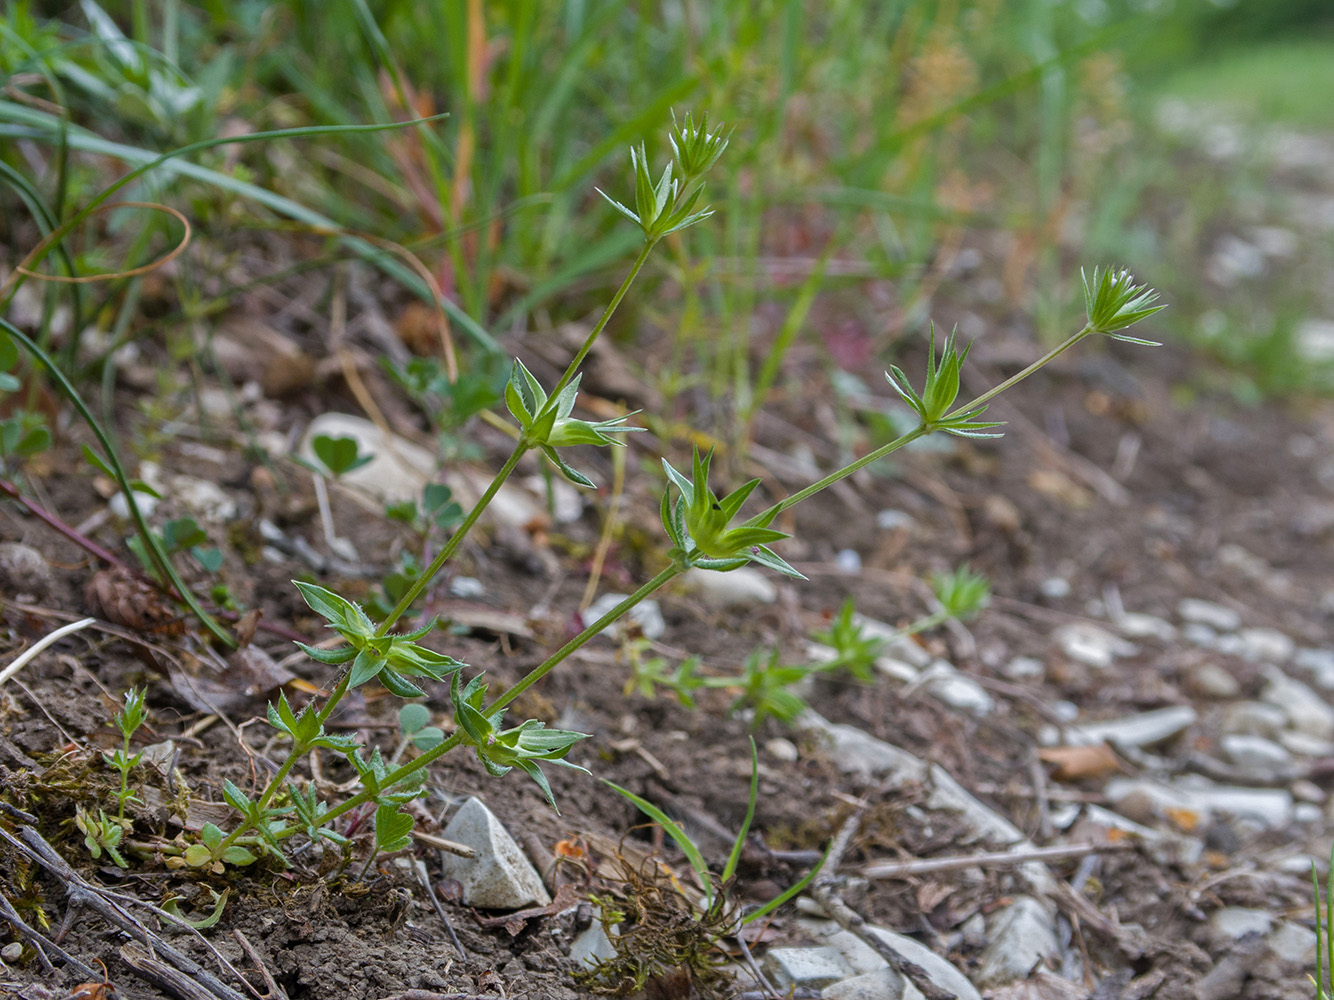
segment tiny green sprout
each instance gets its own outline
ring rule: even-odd
[[[108,817],[105,812],[99,809],[99,817],[95,819],[81,807],[76,807],[75,824],[83,835],[85,845],[94,859],[99,859],[104,850],[117,867],[124,869],[129,866],[119,850],[124,833],[124,828],[120,820]]]
[[[985,411],[985,406],[976,407],[963,413],[950,415],[959,392],[961,368],[972,346],[959,351],[956,346],[957,328],[951,331],[944,343],[940,360],[936,358],[933,323],[930,327],[927,373],[922,393],[918,394],[904,372],[893,364],[885,376],[890,384],[917,415],[923,429],[928,431],[941,430],[959,436],[973,438],[994,438],[1002,435],[990,429],[1001,426],[1001,422],[981,421],[975,419]]]
[[[742,676],[733,681],[743,689],[729,709],[734,712],[748,706],[753,710],[752,729],[758,729],[766,717],[772,716],[786,723],[792,722],[807,708],[805,700],[788,689],[811,674],[814,668],[808,665],[782,665],[778,649],[771,650],[766,657],[763,651],[756,649],[749,654],[743,668]]]
[[[662,464],[670,481],[683,495],[673,503],[670,499],[670,489],[664,493],[661,503],[662,524],[673,544],[668,556],[683,568],[696,567],[721,571],[734,570],[752,561],[799,580],[806,578],[769,549],[767,545],[790,536],[768,526],[777,513],[777,509],[736,527],[729,527],[741,507],[760,482],[758,478],[750,480],[720,500],[707,483],[713,452],[702,457],[696,447],[693,456],[692,478],[688,478],[676,470],[664,459]]]
[[[559,814],[550,786],[538,763],[544,760],[587,773],[587,769],[563,759],[578,741],[589,738],[589,734],[546,728],[544,723],[531,719],[514,728],[499,730],[503,709],[487,713],[482,708],[487,688],[479,674],[460,690],[457,672],[451,680],[451,698],[455,706],[455,719],[463,736],[462,742],[474,748],[480,761],[491,775],[499,777],[518,766],[539,786],[550,805]]]
[[[118,804],[117,823],[123,823],[127,804],[143,802],[129,789],[128,778],[130,771],[140,764],[143,758],[142,752],[130,757],[129,750],[131,738],[145,720],[144,704],[146,696],[146,689],[132,688],[124,695],[124,703],[113,718],[113,723],[122,735],[123,742],[121,747],[112,753],[103,753],[104,760],[120,772],[120,788],[117,794]]]
[[[630,414],[596,423],[571,417],[582,375],[577,376],[554,397],[549,399],[536,377],[516,358],[504,393],[509,413],[520,423],[522,437],[528,446],[539,448],[566,478],[579,485],[591,488],[596,486],[590,479],[570,467],[556,449],[562,447],[585,444],[600,445],[624,445],[623,441],[609,435],[643,430],[625,423]]]
[[[965,565],[955,570],[934,575],[932,581],[933,591],[944,615],[955,620],[964,621],[974,616],[988,604],[991,591],[990,584],[985,576],[973,572]]]
[[[1164,309],[1166,305],[1153,305],[1159,297],[1157,291],[1144,284],[1136,285],[1133,277],[1128,270],[1114,271],[1110,268],[1103,270],[1095,266],[1091,279],[1081,267],[1081,275],[1089,329],[1093,331],[1111,336],[1115,339],[1148,346],[1162,346],[1156,342],[1118,334],[1115,332],[1129,327]]]
[[[835,654],[833,659],[819,665],[822,671],[845,669],[860,681],[869,682],[873,680],[875,662],[886,646],[886,639],[866,636],[863,625],[856,620],[854,600],[849,597],[831,621],[827,630],[812,635],[813,640],[833,649]]]
[[[328,435],[318,435],[311,441],[311,448],[323,471],[336,479],[373,461],[373,455],[360,455],[358,441],[352,437],[332,437]]]
[[[724,135],[723,126],[719,125],[713,132],[709,132],[707,112],[701,116],[696,125],[691,112],[687,111],[683,122],[679,121],[672,110],[672,126],[669,133],[669,137],[676,163],[686,183],[690,182],[706,174],[718,160],[729,144],[731,131]]]
[[[1311,876],[1313,888],[1316,941],[1315,950],[1316,971],[1314,977],[1309,977],[1316,989],[1316,1000],[1330,1000],[1334,995],[1334,894],[1330,893],[1334,885],[1334,848],[1331,848],[1330,867],[1327,870],[1323,904],[1324,912],[1322,921],[1322,896],[1318,873],[1314,859],[1311,864]]]
[[[294,816],[300,829],[313,842],[324,839],[341,846],[348,843],[348,838],[337,832],[323,825],[323,818],[328,809],[328,805],[319,799],[314,783],[311,783],[305,793],[289,782],[288,792]]]

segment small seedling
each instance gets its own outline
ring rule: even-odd
[[[128,865],[119,849],[125,832],[121,821],[116,818],[108,817],[104,811],[99,809],[97,819],[81,807],[76,807],[75,824],[84,835],[84,842],[93,859],[99,859],[104,850],[117,867],[125,869]]]
[[[399,728],[403,738],[398,751],[395,754],[395,762],[409,743],[421,751],[430,750],[444,741],[444,732],[438,727],[429,725],[431,715],[429,709],[418,703],[408,703],[399,710]]]
[[[313,480],[324,537],[329,550],[344,559],[357,560],[357,554],[355,548],[350,541],[337,535],[334,527],[331,508],[324,480],[326,476],[336,481],[346,474],[364,466],[373,460],[374,456],[361,454],[358,441],[351,437],[333,437],[326,435],[317,435],[310,442],[315,461],[301,461],[315,474]]]
[[[831,660],[821,665],[822,670],[830,671],[842,669],[846,670],[859,680],[870,683],[874,678],[875,662],[888,644],[884,638],[866,636],[864,627],[856,618],[854,601],[850,596],[831,621],[827,630],[813,634],[812,639],[833,649],[835,654]]]
[[[127,804],[133,802],[142,805],[142,800],[129,789],[129,773],[140,764],[143,758],[142,752],[131,757],[129,751],[132,736],[143,723],[145,718],[144,705],[146,690],[133,688],[126,693],[123,706],[112,719],[123,738],[123,745],[115,751],[103,754],[104,760],[120,772],[120,787],[117,795],[118,807],[116,823],[123,823]]]

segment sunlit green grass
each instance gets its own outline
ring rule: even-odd
[[[1231,50],[1184,68],[1167,78],[1162,87],[1162,96],[1226,105],[1250,121],[1279,123],[1302,128],[1334,129],[1334,103],[1328,98],[1334,87],[1334,35],[1313,38],[1266,42],[1251,48]]]

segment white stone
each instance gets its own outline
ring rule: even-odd
[[[449,586],[451,596],[462,599],[471,600],[479,599],[485,595],[485,588],[481,581],[472,577],[460,576],[451,580]]]
[[[854,972],[837,949],[829,946],[806,948],[772,948],[764,957],[762,966],[766,974],[777,988],[786,990],[790,987],[804,987],[820,989],[850,977]]]
[[[426,449],[395,435],[384,433],[374,422],[344,413],[325,413],[316,417],[307,429],[298,448],[298,456],[318,466],[311,443],[316,437],[351,438],[357,441],[359,456],[371,456],[371,461],[339,477],[341,484],[357,490],[381,502],[419,501],[425,484],[431,481],[437,467],[437,457]]]
[[[1276,668],[1270,668],[1265,671],[1267,684],[1262,694],[1263,700],[1284,709],[1293,728],[1302,733],[1324,739],[1334,737],[1334,709],[1309,686],[1288,676]]]
[[[538,874],[505,828],[479,798],[471,797],[459,808],[443,832],[442,837],[472,847],[478,855],[470,860],[442,851],[440,857],[443,877],[456,879],[463,887],[462,900],[465,904],[487,909],[514,910],[533,905],[544,906],[552,901]]]
[[[1045,664],[1037,658],[1025,656],[1016,656],[1007,662],[1001,669],[1005,676],[1015,680],[1036,679],[1043,677],[1045,673]]]
[[[1283,961],[1304,966],[1313,965],[1318,937],[1311,929],[1291,921],[1281,921],[1268,936],[1267,942],[1271,951]]]
[[[961,673],[946,661],[936,660],[921,676],[924,689],[944,704],[980,717],[987,715],[994,709],[994,701],[989,693],[973,679]]]
[[[1067,741],[1072,744],[1094,745],[1105,742],[1124,747],[1150,747],[1174,737],[1195,723],[1198,717],[1196,711],[1189,706],[1172,706],[1165,708],[1111,720],[1073,725],[1067,728]]]
[[[571,944],[569,958],[584,967],[590,969],[616,957],[615,947],[604,930],[599,919],[595,921],[576,937]]]
[[[799,752],[797,747],[792,741],[782,737],[775,737],[765,742],[764,749],[769,756],[782,763],[795,763],[799,757]]]
[[[906,983],[903,977],[887,965],[877,970],[849,978],[826,987],[821,994],[822,1000],[904,1000]]]
[[[556,524],[565,524],[579,520],[583,512],[586,489],[582,490],[571,483],[560,475],[553,475],[549,480],[541,476],[532,476],[524,478],[522,485],[532,497],[537,498],[542,510],[549,512]],[[550,490],[550,500],[548,504],[548,483]]]
[[[1239,682],[1231,673],[1221,666],[1212,662],[1203,662],[1194,667],[1190,674],[1191,685],[1195,692],[1201,695],[1216,699],[1227,699],[1235,697],[1240,693],[1241,687]]]
[[[1043,963],[1054,966],[1058,960],[1060,949],[1052,917],[1038,900],[1028,896],[1021,896],[995,914],[990,921],[990,941],[979,958],[979,966],[974,978],[977,985],[985,989],[1001,986],[1025,979]]]
[[[1334,689],[1334,651],[1326,649],[1301,649],[1296,652],[1293,663],[1299,668],[1310,673],[1312,682],[1318,687],[1327,690]]]
[[[1273,789],[1221,786],[1193,793],[1193,799],[1201,811],[1210,815],[1224,815],[1242,819],[1252,819],[1271,829],[1280,829],[1292,821],[1294,814],[1294,802],[1290,793],[1282,789]]]
[[[886,509],[878,512],[875,519],[877,528],[888,531],[901,530],[910,531],[917,526],[915,519],[907,513],[893,509]]]
[[[888,967],[884,958],[869,944],[831,920],[800,916],[797,920],[797,925],[802,932],[816,941],[837,949],[851,968],[854,975],[861,975]],[[815,902],[803,896],[798,898],[798,905],[805,903],[816,906]]]
[[[1217,603],[1195,598],[1184,598],[1178,603],[1177,612],[1183,621],[1205,625],[1217,631],[1229,632],[1241,626],[1241,615],[1231,608]]]
[[[1242,642],[1241,656],[1253,661],[1274,664],[1285,663],[1293,654],[1297,645],[1291,637],[1275,629],[1257,627],[1242,629],[1237,633]]]
[[[950,963],[916,940],[876,926],[869,926],[868,931],[881,939],[902,956],[922,968],[933,984],[954,994],[957,1000],[981,1000],[979,992],[966,976]]]
[[[1131,639],[1153,638],[1168,642],[1176,637],[1177,630],[1171,623],[1160,617],[1148,614],[1135,612],[1125,612],[1116,619],[1114,624],[1123,635]]]
[[[1212,649],[1217,646],[1219,639],[1218,633],[1211,627],[1202,623],[1190,622],[1182,626],[1180,633],[1181,638],[1188,643],[1201,648]]]
[[[1299,324],[1296,331],[1295,341],[1298,352],[1305,360],[1324,363],[1334,358],[1334,321],[1317,318],[1309,318]]]
[[[875,669],[883,675],[901,683],[907,684],[916,681],[919,677],[919,670],[908,663],[890,656],[879,656],[875,661]]]
[[[1069,581],[1062,577],[1050,577],[1043,580],[1039,586],[1039,590],[1042,596],[1050,600],[1060,600],[1069,596],[1072,589]]]
[[[757,569],[748,566],[727,572],[718,572],[697,568],[690,569],[680,578],[682,588],[695,596],[711,609],[732,609],[750,607],[773,603],[777,598],[777,588],[768,575]]]
[[[1243,701],[1227,706],[1223,711],[1221,719],[1222,726],[1225,732],[1236,734],[1252,734],[1270,737],[1274,737],[1284,730],[1288,722],[1288,715],[1284,709],[1276,705],[1253,701]]]
[[[1158,830],[1133,821],[1117,813],[1096,804],[1081,805],[1071,804],[1052,810],[1052,822],[1057,829],[1067,829],[1080,819],[1110,830],[1118,830],[1134,835],[1151,861],[1162,866],[1194,866],[1203,857],[1204,845],[1200,839],[1168,831]]]
[[[1078,622],[1061,626],[1054,631],[1053,637],[1064,653],[1071,659],[1102,670],[1111,665],[1117,657],[1133,655],[1137,651],[1137,647],[1099,626],[1089,623]]]
[[[1239,907],[1225,907],[1215,912],[1210,918],[1209,926],[1215,933],[1232,940],[1238,940],[1247,935],[1253,933],[1264,935],[1269,933],[1274,923],[1274,917],[1269,911]]]
[[[1294,806],[1293,813],[1294,819],[1298,824],[1313,825],[1320,822],[1323,818],[1323,811],[1319,805],[1311,802],[1297,802]]]
[[[1334,756],[1334,741],[1328,740],[1293,730],[1288,730],[1278,734],[1277,738],[1283,747],[1298,756],[1315,757]]]
[[[1225,758],[1237,766],[1262,770],[1269,770],[1289,764],[1293,758],[1291,752],[1278,743],[1263,737],[1251,735],[1230,735],[1223,736],[1220,740],[1220,747]]]
[[[862,568],[862,561],[859,553],[854,549],[843,549],[836,553],[834,562],[837,569],[841,572],[847,574],[858,574]]]
[[[635,624],[646,638],[653,640],[661,638],[666,633],[666,624],[658,602],[652,599],[648,599],[630,609],[625,617]],[[591,625],[624,601],[628,595],[615,593],[602,594],[580,616],[585,626]],[[621,626],[618,620],[604,631],[610,635],[618,635]]]
[[[218,522],[230,521],[236,516],[237,508],[234,499],[216,483],[190,476],[178,475],[172,477],[166,497],[202,519]]]
[[[902,630],[886,623],[854,613],[853,621],[861,630],[864,637],[870,639],[883,639],[887,644],[883,653],[919,669],[929,666],[932,660],[931,654],[909,636],[903,635]]]
[[[840,771],[883,780],[886,792],[908,785],[922,786],[930,790],[924,805],[926,809],[956,812],[976,838],[995,846],[1029,846],[1029,842],[1015,825],[973,797],[941,766],[927,763],[901,748],[877,739],[853,726],[829,722],[812,710],[807,710],[798,720],[800,725],[821,735],[831,746],[831,758]],[[1045,892],[1051,885],[1051,876],[1044,865],[1029,863],[1020,866],[1016,871],[1039,892]]]

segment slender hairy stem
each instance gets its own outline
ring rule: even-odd
[[[561,379],[549,394],[549,399],[555,399],[574,377],[582,363],[611,318],[646,262],[657,241],[647,241],[643,247],[627,275],[605,309],[602,316],[589,334],[584,343],[569,364]]]
[[[454,532],[428,567],[413,583],[377,629],[375,634],[378,638],[386,635],[399,618],[404,614],[457,549],[528,449],[528,444],[521,439],[505,463],[464,520]]]
[[[683,571],[674,562],[659,573],[574,637],[498,698],[484,711],[488,714],[506,706],[548,673],[561,662],[676,576]]]
[[[653,593],[682,572],[678,565],[672,564],[666,568],[569,641],[482,711],[488,715],[507,705],[552,670],[561,662]],[[381,784],[381,788],[389,788],[431,763],[463,742],[463,734],[460,729],[440,744],[386,775]],[[365,790],[331,809],[321,817],[323,825],[372,799],[372,794]]]
[[[942,419],[949,420],[982,406],[996,396],[1012,387],[1046,365],[1094,331],[1092,324],[1086,324],[1082,330],[1075,334],[1021,371],[965,404],[954,409]]]
[[[930,432],[930,427],[920,426],[914,430],[886,444],[773,505],[769,508],[745,522],[748,527],[761,523],[761,519],[769,518],[805,500],[826,488],[901,448]]]

